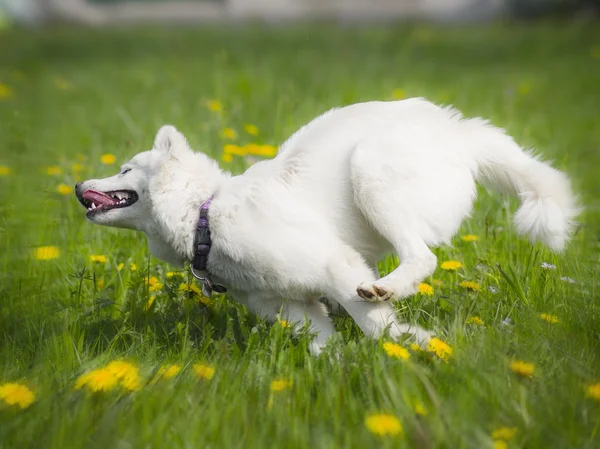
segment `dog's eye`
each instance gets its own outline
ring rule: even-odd
[[[131,168],[130,168],[123,170],[121,173],[121,175],[123,175],[131,171]]]

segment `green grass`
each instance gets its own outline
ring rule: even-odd
[[[0,382],[22,382],[35,391],[36,402],[25,410],[0,404],[0,448],[131,447],[347,448],[351,447],[492,448],[491,432],[500,426],[518,427],[518,434],[507,444],[511,448],[596,448],[600,443],[600,402],[586,397],[586,385],[600,381],[600,306],[598,301],[600,232],[600,125],[600,26],[565,23],[456,29],[405,27],[334,28],[327,25],[280,28],[219,27],[200,29],[155,28],[94,30],[72,29],[7,31],[0,35],[0,82],[12,91],[0,99],[0,164],[11,169],[0,181]],[[455,350],[449,362],[413,353],[408,361],[389,358],[378,342],[365,339],[347,317],[335,317],[342,336],[321,358],[307,355],[308,336],[292,337],[289,329],[257,320],[225,296],[208,306],[177,291],[178,281],[163,279],[169,267],[149,256],[143,235],[88,224],[73,195],[59,196],[56,185],[114,173],[117,167],[100,164],[101,154],[115,153],[118,163],[151,146],[157,127],[170,122],[182,130],[195,148],[221,159],[224,126],[239,131],[238,143],[280,143],[299,126],[332,106],[373,99],[389,99],[400,87],[407,96],[424,96],[437,102],[454,104],[467,115],[482,116],[507,129],[523,146],[532,146],[571,175],[586,209],[573,242],[565,253],[557,256],[516,236],[510,218],[517,202],[482,190],[472,216],[460,232],[479,235],[479,241],[436,249],[439,260],[458,259],[465,267],[454,274],[439,269],[429,281],[440,280],[433,297],[419,295],[397,305],[400,314],[433,330]],[[77,376],[117,358],[132,361],[146,380],[165,362],[184,365],[181,375],[129,394],[117,391],[94,395],[72,390]],[[404,437],[377,438],[364,427],[365,416],[373,412],[393,413],[404,425]],[[532,379],[521,379],[507,368],[513,358],[536,364]],[[146,312],[149,293],[143,278],[150,273],[166,285]],[[40,245],[55,245],[61,257],[48,261],[34,260],[31,252]],[[210,381],[196,378],[191,365],[196,362],[211,363],[217,371]],[[271,394],[270,381],[278,378],[293,379],[293,387]],[[462,279],[479,282],[482,290],[472,294],[457,286]],[[261,129],[257,139],[243,133],[243,123],[254,123]],[[211,112],[204,103],[218,98],[225,108],[222,113]],[[560,322],[551,325],[538,317],[541,312],[556,315]],[[228,166],[236,173],[243,171],[245,160],[237,158]],[[52,177],[45,172],[48,165],[60,165],[63,174]],[[466,325],[469,316],[480,316],[486,326]],[[107,263],[90,263],[91,254],[105,254]],[[427,409],[426,417],[414,414],[415,400]],[[559,280],[562,275],[578,280],[575,285]],[[556,265],[555,271],[541,268],[542,261]],[[71,168],[78,161],[84,166],[80,175]],[[388,271],[395,261],[384,261],[381,268]]]

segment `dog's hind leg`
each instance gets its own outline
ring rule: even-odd
[[[378,280],[361,279],[357,287],[358,294],[367,301],[384,301],[406,297],[417,292],[419,283],[434,272],[437,262],[435,255],[429,250],[425,237],[432,241],[443,240],[438,229],[432,229],[429,222],[422,218],[431,215],[431,209],[439,206],[427,202],[427,194],[422,190],[433,187],[427,185],[427,176],[419,172],[427,167],[412,167],[415,163],[409,159],[394,158],[392,151],[386,151],[373,144],[363,145],[356,149],[352,162],[352,183],[356,205],[378,233],[386,239],[396,251],[401,261],[400,266],[391,273]],[[442,229],[447,223],[441,223]]]

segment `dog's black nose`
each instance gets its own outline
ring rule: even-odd
[[[79,189],[79,188],[82,184],[82,182],[80,182],[76,184],[75,187],[76,190]]]

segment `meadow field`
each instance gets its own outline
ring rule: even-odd
[[[402,448],[599,448],[600,436],[600,26],[596,23],[546,23],[449,28],[420,25],[349,27],[322,25],[262,28],[249,26],[111,28],[100,30],[64,28],[0,31],[0,448]],[[436,332],[436,344],[424,352],[405,341],[366,339],[347,316],[334,316],[339,335],[319,358],[307,354],[310,335],[302,328],[295,337],[288,322],[267,323],[249,314],[225,295],[203,299],[191,276],[150,257],[143,235],[91,225],[72,191],[77,180],[108,176],[136,152],[151,148],[155,133],[165,122],[178,126],[195,149],[213,156],[225,168],[239,174],[252,163],[273,156],[278,145],[306,121],[332,107],[367,100],[418,97],[457,106],[468,116],[481,116],[508,130],[523,147],[531,147],[569,174],[585,208],[569,249],[558,255],[517,236],[510,220],[518,202],[482,188],[473,213],[451,246],[435,249],[440,267],[415,296],[396,304],[399,315]],[[397,260],[382,260],[382,273],[391,270]]]

